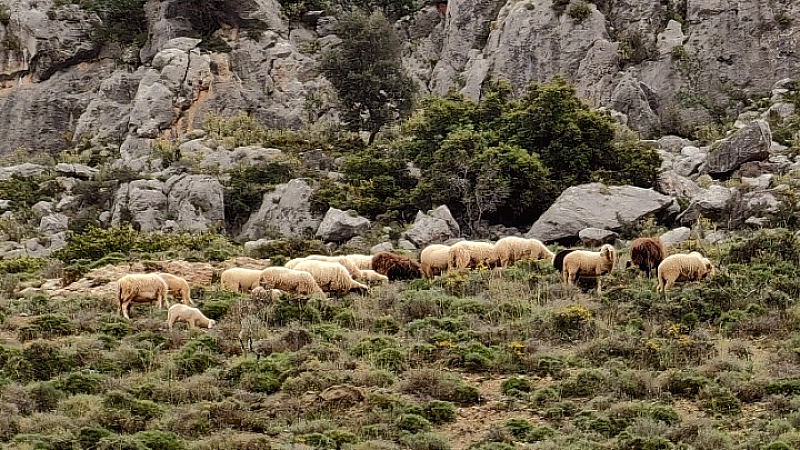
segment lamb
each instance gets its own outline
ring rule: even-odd
[[[301,295],[325,294],[315,280],[313,276],[305,271],[295,270],[284,267],[269,267],[261,271],[259,283],[268,288],[297,293]]]
[[[163,303],[167,301],[166,297],[169,289],[165,280],[157,274],[153,273],[145,274],[129,274],[124,276],[118,280],[117,287],[118,312],[127,319],[130,319],[129,314],[129,310],[132,303],[137,303],[158,302],[158,309],[162,309]]]
[[[450,247],[448,269],[457,268],[473,268],[483,265],[487,267],[493,267],[496,263],[493,244],[485,242],[467,241],[461,241]]]
[[[505,267],[518,261],[531,259],[536,260],[545,259],[552,260],[554,255],[542,242],[536,239],[529,239],[513,236],[509,236],[500,239],[494,244],[495,260],[501,267]]]
[[[346,256],[358,269],[363,270],[372,270],[372,255],[355,254],[347,255]]]
[[[310,260],[300,262],[295,266],[295,270],[309,273],[314,279],[322,290],[327,291],[335,291],[348,292],[354,290],[364,293],[368,291],[369,287],[352,279],[345,267],[338,263],[324,261]]]
[[[220,281],[223,288],[237,292],[245,293],[249,292],[260,284],[261,270],[241,268],[231,268],[222,272],[220,276]]]
[[[575,251],[575,249],[566,249],[560,251],[554,256],[553,263],[554,268],[561,274],[563,270],[563,261],[566,256],[567,255]]]
[[[372,262],[373,270],[383,275],[387,276],[389,280],[404,280],[417,278],[422,275],[420,264],[404,256],[388,252],[380,252],[372,256]]]
[[[278,289],[266,289],[260,286],[253,289],[250,294],[250,299],[256,302],[269,303],[279,301],[282,295],[282,291]]]
[[[314,260],[339,263],[347,269],[353,279],[359,280],[362,277],[360,269],[347,257],[343,256],[311,255],[301,258],[296,258],[284,264],[284,267],[292,269],[300,262],[306,260]]]
[[[176,321],[186,322],[190,328],[194,328],[198,325],[202,328],[212,329],[216,322],[214,319],[208,319],[199,309],[182,304],[175,304],[170,307],[168,311],[167,325],[169,330],[172,331],[173,326]]]
[[[566,255],[563,260],[562,281],[566,282],[568,285],[572,285],[578,276],[591,277],[597,277],[609,273],[614,268],[616,256],[616,251],[613,246],[609,244],[601,246],[599,252],[595,252],[580,250],[576,250]],[[598,277],[598,296],[601,292],[601,283]]]
[[[384,283],[389,281],[388,277],[377,272],[373,270],[367,269],[361,269],[362,276],[362,280],[368,282],[377,282]]]
[[[169,294],[171,294],[176,301],[180,298],[180,302],[186,305],[194,305],[194,303],[191,299],[190,294],[190,288],[188,282],[183,278],[167,273],[157,273],[168,285]]]
[[[449,253],[450,247],[442,244],[435,244],[425,247],[420,254],[420,263],[423,276],[430,279],[437,275],[438,275],[448,268],[449,260]]]
[[[651,270],[656,269],[666,256],[666,252],[660,238],[638,238],[631,243],[630,252],[631,260],[626,264],[626,268],[634,265],[638,266],[641,271],[645,272],[649,279]]]
[[[697,252],[692,252],[688,254],[677,254],[666,257],[657,268],[658,282],[657,291],[664,293],[672,287],[675,282],[680,281],[699,281],[714,275],[715,271],[712,262]]]

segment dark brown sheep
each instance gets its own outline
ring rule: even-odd
[[[553,266],[561,273],[563,269],[563,261],[565,256],[570,253],[574,251],[574,249],[566,249],[558,252],[555,256],[553,262]]]
[[[625,266],[630,267],[633,265],[638,266],[640,270],[645,272],[649,278],[651,270],[656,269],[666,256],[666,252],[662,243],[659,238],[637,238],[631,243],[630,252],[631,259]]]
[[[422,276],[420,264],[403,256],[388,252],[381,252],[374,255],[372,259],[372,267],[374,271],[386,276],[391,280],[404,280],[418,278]]]

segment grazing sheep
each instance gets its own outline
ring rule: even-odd
[[[129,314],[129,310],[132,303],[142,303],[157,302],[159,310],[163,308],[163,304],[167,301],[168,285],[158,274],[152,273],[146,274],[132,274],[126,275],[120,278],[117,283],[117,289],[118,311],[125,319],[130,319]]]
[[[244,293],[248,293],[249,292],[260,284],[261,270],[242,268],[231,268],[222,272],[220,276],[220,281],[223,288],[237,292]]]
[[[666,256],[666,252],[660,238],[638,238],[631,243],[630,254],[631,260],[626,264],[626,268],[635,265],[649,277],[651,270],[656,269]]]
[[[422,276],[420,264],[404,256],[388,252],[381,252],[374,255],[372,261],[373,270],[383,275],[387,276],[389,280],[404,280],[418,278]]]
[[[438,275],[448,268],[449,260],[449,253],[450,247],[442,244],[435,244],[425,247],[420,254],[420,265],[423,276],[430,279],[437,275]]]
[[[175,300],[187,305],[194,305],[194,303],[191,299],[190,294],[190,288],[188,282],[183,278],[167,273],[157,273],[168,285],[168,290]]]
[[[490,268],[496,265],[496,259],[494,253],[494,245],[486,242],[468,241],[461,241],[450,247],[448,269],[456,268],[460,269],[467,268],[474,268],[483,265]]]
[[[675,282],[684,281],[699,281],[714,275],[715,271],[712,262],[697,252],[692,252],[688,254],[677,254],[666,257],[657,268],[658,282],[657,291],[665,293],[672,287]]]
[[[389,281],[388,277],[377,272],[373,270],[367,269],[361,269],[362,276],[362,280],[368,282],[377,282],[384,283]]]
[[[311,255],[301,258],[296,258],[286,263],[284,267],[292,269],[301,261],[309,260],[313,260],[331,262],[339,263],[347,269],[353,279],[359,280],[362,277],[360,269],[347,257],[343,256]]]
[[[509,236],[500,239],[494,245],[495,260],[501,267],[505,267],[518,261],[525,260],[539,260],[543,259],[552,260],[554,255],[542,242],[536,239],[529,239],[513,236]]]
[[[355,254],[347,255],[346,256],[358,269],[363,270],[372,270],[372,255]]]
[[[169,330],[171,331],[175,322],[178,321],[186,322],[189,328],[194,328],[198,325],[202,328],[212,329],[216,322],[214,319],[208,319],[199,309],[182,304],[175,304],[170,307],[168,311],[167,325]]]
[[[563,271],[563,261],[566,256],[567,255],[575,251],[574,249],[566,249],[560,251],[554,256],[553,263],[554,268],[560,273]]]
[[[267,303],[275,302],[281,299],[282,291],[278,289],[267,289],[263,287],[259,286],[251,290],[250,296],[251,300],[256,302]]]
[[[295,293],[302,295],[324,294],[323,290],[319,286],[312,275],[304,271],[295,270],[284,267],[269,267],[261,271],[260,284],[268,288]]]
[[[352,279],[345,267],[338,263],[332,262],[311,260],[301,262],[296,265],[294,270],[309,273],[314,279],[322,290],[327,291],[348,292],[354,290],[364,293],[368,291],[369,287]]]
[[[595,252],[580,250],[576,250],[566,255],[563,260],[562,280],[571,286],[579,276],[584,277],[597,277],[609,273],[614,267],[616,256],[616,251],[613,246],[609,244],[601,246],[599,252]],[[598,296],[601,291],[601,283],[598,277]]]

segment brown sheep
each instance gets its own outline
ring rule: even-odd
[[[404,280],[418,278],[422,276],[420,264],[404,256],[388,252],[381,252],[374,255],[372,259],[372,266],[374,271],[386,276],[391,280]]]
[[[666,256],[666,252],[660,238],[638,238],[631,243],[630,254],[631,260],[626,264],[626,268],[636,265],[641,271],[645,272],[649,279],[650,273],[653,269],[656,269]]]

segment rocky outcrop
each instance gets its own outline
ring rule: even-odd
[[[427,214],[419,211],[411,227],[403,233],[403,237],[414,244],[418,248],[422,248],[432,243],[441,243],[451,238],[458,236],[460,232],[459,226],[453,217],[446,205],[441,205],[435,209],[427,212]]]
[[[217,179],[207,175],[176,175],[166,181],[164,187],[167,194],[167,201],[168,215],[173,223],[169,224],[170,228],[179,230],[194,231],[225,230],[224,213],[224,195],[223,187]]]
[[[690,225],[696,220],[701,217],[722,222],[726,224],[729,222],[733,204],[736,200],[737,190],[717,185],[713,185],[694,198],[685,211],[678,217],[678,221],[683,224]]]
[[[590,183],[569,188],[564,191],[550,208],[538,219],[525,236],[548,242],[578,237],[581,230],[588,228],[597,228],[613,231],[620,231],[624,226],[632,224],[639,219],[649,215],[665,217],[675,213],[678,208],[674,199],[649,189],[645,189],[629,186],[606,186],[600,183]]]
[[[274,237],[302,237],[315,233],[320,224],[321,220],[311,209],[310,199],[313,189],[305,180],[295,179],[283,184],[279,185],[271,192],[265,194],[261,206],[258,211],[253,214],[245,224],[239,236],[243,240],[256,240],[265,236]]]
[[[344,242],[367,231],[370,225],[369,220],[354,213],[344,211],[334,208],[329,208],[317,230],[316,236],[327,242]]]
[[[767,159],[770,155],[771,139],[771,132],[768,122],[761,120],[755,120],[729,137],[715,143],[708,155],[705,171],[713,176],[730,173],[738,168],[744,163],[751,161],[759,161]]]
[[[145,231],[160,230],[166,218],[168,201],[164,191],[164,183],[157,180],[135,180],[120,187],[116,194],[110,225],[119,226],[124,222],[130,222],[135,229]]]

